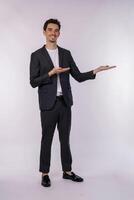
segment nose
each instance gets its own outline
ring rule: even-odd
[[[55,35],[55,32],[53,30],[52,35]]]
[[[52,30],[52,35],[56,35],[56,31],[54,30]]]

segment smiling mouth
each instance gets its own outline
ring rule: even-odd
[[[57,38],[55,36],[51,36],[50,38],[51,40],[55,40]]]

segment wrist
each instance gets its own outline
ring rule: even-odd
[[[93,74],[97,74],[98,73],[98,69],[97,68],[93,70]]]
[[[52,71],[48,72],[49,77],[50,77],[55,74],[54,73],[52,70],[51,70]]]

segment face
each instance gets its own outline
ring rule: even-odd
[[[46,38],[46,40],[47,42],[56,43],[57,40],[60,34],[59,26],[56,24],[50,23],[49,25],[48,23],[46,30],[44,31],[43,32]]]

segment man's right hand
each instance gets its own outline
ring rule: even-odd
[[[68,67],[69,68],[57,67],[59,68],[55,67],[50,71],[49,72],[48,74],[50,77],[53,76],[54,74],[58,74],[63,73],[71,69]]]

